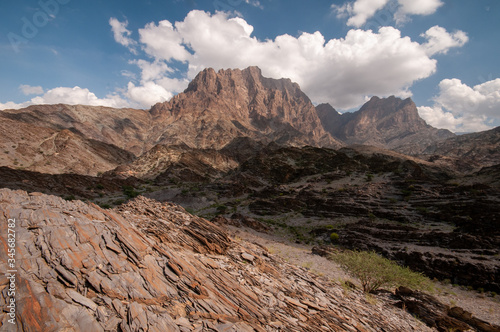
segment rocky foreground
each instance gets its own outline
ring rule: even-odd
[[[2,273],[0,300],[3,309],[0,318],[2,331],[386,331],[431,331],[408,313],[384,302],[371,303],[365,295],[355,290],[346,291],[341,286],[309,273],[306,269],[293,266],[270,254],[265,248],[251,243],[232,241],[224,230],[206,220],[189,214],[181,207],[167,203],[160,203],[141,197],[114,210],[106,210],[77,201],[67,201],[54,196],[1,189],[0,200],[2,225],[7,225],[7,219],[15,219],[16,248],[14,282]],[[10,270],[7,252],[8,244],[7,227],[3,227],[0,250],[0,263],[2,271]],[[11,299],[8,292],[15,286],[15,326],[7,306]]]

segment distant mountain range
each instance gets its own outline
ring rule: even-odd
[[[0,112],[0,165],[46,173],[76,173],[86,175],[96,175],[129,163],[143,154],[154,154],[163,149],[155,146],[183,146],[193,149],[220,149],[232,146],[230,142],[244,137],[265,145],[272,142],[284,146],[310,146],[336,149],[353,144],[371,145],[426,159],[438,160],[447,165],[454,165],[461,171],[477,170],[482,166],[490,166],[498,162],[498,129],[489,132],[469,134],[457,137],[449,131],[432,127],[421,118],[412,100],[393,97],[383,98],[374,97],[354,113],[339,114],[330,104],[313,105],[297,84],[288,79],[274,79],[263,77],[258,67],[250,67],[243,70],[235,69],[215,71],[211,67],[200,72],[184,91],[167,102],[155,104],[150,110],[124,109],[78,105],[35,105],[19,110],[5,110]],[[465,168],[458,161],[463,157],[467,159]]]

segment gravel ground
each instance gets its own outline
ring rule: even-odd
[[[324,276],[335,282],[340,283],[345,280],[349,280],[356,284],[356,279],[348,275],[334,262],[325,258],[311,253],[312,245],[297,244],[284,237],[258,232],[252,229],[227,226],[230,233],[235,240],[243,240],[256,243],[267,248],[270,253],[278,255],[290,263],[309,269],[310,271],[319,275]],[[436,291],[432,295],[436,297],[443,303],[448,305],[461,307],[465,310],[470,312],[476,317],[500,326],[500,294],[493,297],[489,294],[482,294],[476,291],[470,291],[458,286],[446,285],[436,281],[435,286]]]

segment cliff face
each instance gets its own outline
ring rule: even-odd
[[[114,210],[106,210],[77,201],[67,201],[53,196],[0,189],[1,222],[6,226],[8,219],[15,220],[16,242],[15,284],[16,290],[16,325],[10,325],[7,311],[0,312],[1,325],[13,331],[52,331],[59,330],[94,331],[270,331],[278,330],[297,331],[383,330],[388,331],[431,331],[408,313],[382,303],[368,303],[364,295],[355,290],[344,292],[341,286],[285,262],[266,251],[263,247],[248,243],[232,241],[223,229],[201,218],[188,214],[181,207],[168,203],[163,204],[141,197]],[[0,235],[0,268],[7,270],[7,231]],[[10,286],[10,280],[4,274],[1,279],[0,303],[4,308],[10,300],[7,290]]]
[[[184,92],[174,97],[171,101],[155,105],[151,110],[151,114],[159,119],[164,128],[158,143],[184,143],[191,147],[204,148],[221,148],[237,137],[249,137],[258,141],[273,142],[289,145],[305,145],[338,147],[342,145],[332,138],[324,129],[309,98],[301,91],[299,86],[288,79],[277,80],[263,77],[258,67],[250,67],[244,70],[234,69],[215,71],[210,68],[199,73]]]
[[[416,106],[410,98],[402,100],[393,96],[387,98],[373,97],[356,112],[339,115],[332,107],[331,111],[323,103],[318,111],[325,129],[336,138],[341,140],[348,144],[362,144],[391,149],[408,154],[416,154],[433,142],[454,136],[450,131],[437,129],[427,124],[419,115]]]

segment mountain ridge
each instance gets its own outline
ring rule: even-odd
[[[446,129],[437,129],[427,124],[419,115],[415,104],[410,98],[402,99],[391,96],[387,98],[381,98],[374,96],[356,112],[339,114],[330,104],[320,104],[316,108],[324,127],[336,138],[348,144],[362,144],[391,149],[408,154],[415,154],[422,151],[430,144],[455,135]]]
[[[178,94],[169,101],[153,105],[150,110],[120,109],[98,106],[72,105],[34,105],[18,110],[5,110],[0,112],[0,118],[4,120],[5,134],[0,137],[0,166],[5,166],[52,173],[66,173],[71,172],[94,175],[112,170],[120,165],[129,163],[158,145],[185,146],[195,149],[222,149],[236,139],[245,138],[267,145],[272,142],[286,146],[312,146],[338,149],[346,145],[364,144],[392,150],[409,155],[414,155],[427,160],[458,160],[444,163],[459,171],[468,170],[465,164],[474,164],[476,170],[481,161],[488,159],[486,150],[481,150],[483,155],[465,156],[460,155],[460,149],[455,149],[454,156],[435,157],[442,149],[432,152],[432,147],[445,139],[454,136],[450,131],[430,127],[419,115],[415,105],[410,98],[403,100],[393,96],[386,98],[373,97],[356,112],[340,114],[328,104],[321,104],[315,107],[297,84],[286,78],[276,79],[263,77],[259,67],[249,67],[245,69],[222,69],[218,71],[208,68],[200,72],[190,83],[184,92]],[[57,134],[65,139],[57,151],[40,146],[39,142]],[[109,157],[92,157],[107,149]],[[15,131],[15,135],[8,134],[9,130]],[[490,158],[487,167],[495,160]],[[73,166],[67,168],[68,160]],[[467,161],[459,162],[463,156]]]

